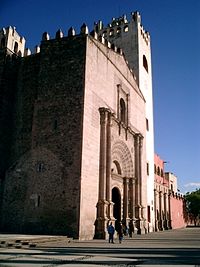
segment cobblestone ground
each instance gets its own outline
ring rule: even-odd
[[[117,239],[113,245],[104,240],[80,241],[69,240],[65,237],[39,236],[0,235],[0,266],[19,267],[68,267],[88,266],[92,267],[109,266],[123,267],[128,266],[166,266],[191,266],[200,267],[200,228],[185,228],[187,229],[173,230],[163,232],[151,233],[146,235],[136,236],[132,238],[125,238],[120,245]]]

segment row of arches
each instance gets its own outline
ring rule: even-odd
[[[164,177],[164,174],[163,169],[158,166],[157,167],[154,163],[154,174],[155,174],[159,176]]]

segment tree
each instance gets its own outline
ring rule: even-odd
[[[186,203],[187,211],[191,220],[194,221],[195,227],[197,223],[197,221],[200,217],[200,189],[196,189],[196,191],[186,193],[185,197],[186,201]]]

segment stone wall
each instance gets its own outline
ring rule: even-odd
[[[8,167],[9,163],[10,145],[12,132],[10,130],[12,126],[13,120],[13,108],[15,97],[16,88],[15,86],[17,78],[17,73],[19,62],[16,57],[12,57],[8,54],[6,48],[0,50],[0,159],[1,157],[0,166],[0,179],[3,179],[5,174],[6,168]]]
[[[16,97],[14,109],[14,128],[10,129],[13,133],[12,146],[12,152],[4,185],[4,193],[1,217],[1,227],[2,231],[24,232],[54,234],[66,234],[70,236],[79,237],[79,230],[80,174],[81,167],[82,119],[85,55],[85,36],[57,39],[42,42],[40,54],[21,58],[16,90]]]
[[[171,215],[171,225],[172,229],[174,229],[186,227],[187,223],[186,207],[186,203],[184,198],[178,194],[172,192],[169,197],[170,197]]]
[[[5,173],[9,165],[9,160],[11,148],[10,146],[12,133],[11,128],[12,130],[13,124],[13,108],[15,97],[15,86],[17,77],[17,73],[19,62],[16,57],[12,57],[7,49],[3,48],[4,49],[0,49],[0,159],[1,157],[0,164],[0,208],[2,202],[3,192],[3,188]]]
[[[135,166],[136,156],[134,134],[140,134],[143,138],[143,145],[141,157],[141,169],[139,185],[138,189],[141,195],[140,205],[144,207],[142,217],[146,219],[146,185],[147,181],[146,166],[146,134],[145,101],[138,87],[134,76],[122,54],[115,51],[91,37],[82,35],[61,38],[58,34],[56,39],[41,41],[40,53],[17,59],[18,65],[14,89],[15,93],[12,111],[13,124],[10,130],[11,140],[10,144],[11,152],[5,178],[1,212],[1,231],[28,233],[57,234],[64,234],[81,239],[90,239],[94,237],[99,189],[100,135],[100,117],[99,108],[108,108],[112,113],[111,140],[111,153],[117,148],[125,149],[129,162],[131,172],[126,172],[123,166],[123,175],[129,174],[134,180],[136,175]],[[120,125],[119,108],[119,98],[124,98],[127,108],[126,125]],[[124,199],[123,176],[119,181],[112,179],[110,193],[115,186],[121,193],[122,208]],[[115,155],[111,155],[111,165]]]
[[[145,103],[132,74],[123,56],[109,48],[105,45],[92,38],[88,38],[87,45],[86,68],[85,91],[84,117],[83,130],[83,149],[81,183],[81,202],[80,225],[80,235],[83,240],[94,237],[94,226],[97,214],[96,206],[98,201],[99,187],[100,137],[100,117],[99,108],[102,107],[108,108],[112,112],[114,117],[117,118],[118,102],[118,88],[119,84],[125,92],[125,99],[127,94],[129,94],[129,127],[140,133],[144,136],[144,147],[145,145]],[[116,123],[112,122],[111,130],[112,138],[111,136],[112,147],[117,142],[124,142],[125,146],[130,149],[133,162],[134,162],[134,143],[133,136],[128,133],[126,138],[125,130],[121,126],[121,134],[119,134],[120,130]],[[143,193],[143,203],[146,207],[146,154],[143,150],[142,159],[142,171],[143,183],[142,187]],[[111,191],[114,186],[119,186],[119,190],[123,191],[123,178],[121,182],[111,181]]]

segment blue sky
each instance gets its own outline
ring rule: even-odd
[[[184,193],[200,187],[200,122],[199,118],[200,110],[200,17],[200,0],[151,0],[103,0],[99,1],[93,0],[76,0],[70,1],[60,0],[54,1],[40,0],[1,0],[0,17],[0,27],[15,26],[19,34],[24,36],[26,40],[27,45],[32,51],[35,45],[40,44],[42,33],[48,31],[51,37],[54,38],[56,32],[60,27],[66,35],[68,30],[72,25],[79,32],[81,24],[85,22],[92,31],[94,21],[102,20],[106,24],[110,22],[113,17],[118,17],[126,13],[129,18],[131,12],[136,10],[140,12],[142,17],[142,23],[145,29],[149,31],[151,35],[152,53],[154,108],[155,151],[161,158],[168,162],[165,170],[172,172],[178,177],[178,187]]]

